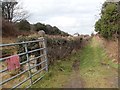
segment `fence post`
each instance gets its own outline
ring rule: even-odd
[[[25,45],[25,50],[28,63],[27,64],[29,71],[28,71],[30,79],[30,85],[32,85],[32,76],[31,78],[32,75],[31,74],[30,65],[28,52],[27,43]]]
[[[43,48],[43,42],[42,44],[43,41],[43,37],[41,37],[37,39],[42,40],[40,43],[39,41],[39,47],[42,48]],[[43,60],[44,62],[44,57],[43,56],[39,59],[41,63]],[[43,62],[41,65],[41,68],[44,68],[45,64]],[[40,55],[43,55],[43,50],[40,50]]]
[[[46,48],[42,51],[40,51],[41,56],[42,55],[46,55],[42,57],[41,58],[41,62],[46,60],[46,63],[45,61],[46,64],[42,63],[44,64],[41,64],[41,68],[44,68],[46,65],[46,71],[48,71],[48,62],[47,58],[46,54],[47,56],[46,47],[46,42],[44,38],[45,37],[42,37],[37,39],[42,39],[42,42],[39,42],[40,49],[41,48]]]
[[[43,38],[43,48],[45,48],[43,52],[45,56],[46,64],[46,70],[48,73],[48,62],[47,53],[47,49],[46,45],[47,43],[45,38]]]

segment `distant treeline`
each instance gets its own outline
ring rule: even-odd
[[[27,20],[23,20],[17,23],[16,24],[19,29],[20,30],[27,31],[34,30],[32,31],[37,31],[37,32],[41,30],[45,31],[46,34],[51,35],[57,35],[68,36],[69,34],[62,31],[57,27],[56,26],[52,26],[47,24],[47,25],[44,24],[39,22],[35,24],[30,24]]]
[[[31,24],[26,20],[22,20],[19,22],[14,23],[16,22],[12,23],[14,22],[8,22],[4,20],[3,21],[2,29],[3,33],[3,36],[15,36],[22,35],[25,31],[25,33],[28,32],[26,33],[32,32],[36,32],[36,33],[40,30],[46,31],[45,32],[46,34],[51,35],[58,35],[65,36],[69,36],[69,34],[60,30],[58,27],[49,25],[47,23],[47,25],[40,23],[40,22],[35,24]]]

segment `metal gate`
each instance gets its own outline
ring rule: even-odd
[[[0,44],[0,48],[8,47],[13,46],[19,45],[23,45],[25,52],[24,52],[17,54],[19,57],[23,55],[27,56],[26,57],[26,61],[25,61],[19,64],[21,65],[19,66],[26,65],[24,64],[28,65],[28,68],[25,70],[20,71],[16,74],[15,75],[8,78],[4,80],[3,79],[0,81],[0,88],[7,88],[6,86],[4,87],[3,86],[10,82],[10,84],[12,80],[16,78],[20,78],[18,77],[22,78],[19,76],[26,74],[24,73],[28,73],[27,76],[28,74],[27,78],[26,78],[22,80],[21,78],[21,81],[16,83],[14,86],[8,87],[12,89],[18,88],[22,88],[20,87],[25,85],[23,84],[26,84],[27,81],[27,85],[23,88],[28,88],[30,87],[38,81],[45,75],[48,70],[48,65],[47,61],[48,63],[47,56],[46,43],[45,38],[40,38],[40,39],[33,41],[29,41],[17,43],[5,44]],[[30,44],[31,43],[38,43],[42,45],[43,46],[39,48],[34,50],[28,51],[28,44]],[[42,51],[43,53],[42,55],[40,52],[40,55],[31,59],[29,57],[30,54],[34,52],[38,52],[36,51]],[[7,74],[8,76],[9,72],[8,68],[5,68],[0,70],[0,75],[2,79],[2,77],[6,72],[6,76]],[[0,59],[0,64],[2,68],[2,63],[6,61],[4,60],[6,60],[12,57],[13,56],[14,56],[13,54],[12,56],[2,57]],[[30,65],[30,62],[36,60],[40,59],[41,57],[42,59],[42,61],[38,62],[40,63],[37,63],[33,66]],[[36,68],[41,65],[44,64],[44,67],[42,67],[38,70],[33,73],[30,71],[35,68]],[[37,79],[33,80],[33,77],[37,75],[37,74],[40,74],[40,75],[41,76],[37,77]],[[43,73],[44,71],[44,74],[41,74],[39,73]]]

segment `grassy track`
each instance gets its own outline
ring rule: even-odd
[[[80,63],[78,72],[76,76],[80,76],[83,82],[84,88],[113,88],[118,87],[117,78],[118,73],[117,72],[117,65],[112,63],[110,59],[107,56],[103,48],[102,47],[100,42],[95,39],[97,38],[93,38],[90,42],[91,43],[83,48],[83,50],[79,51],[75,54],[74,54],[67,58],[63,60],[59,60],[55,65],[51,66],[47,75],[40,81],[36,84],[31,87],[36,88],[60,88],[64,87],[64,85],[70,82],[73,82],[70,80],[70,76],[74,76],[75,78],[75,75],[73,75],[73,70],[72,66],[75,60],[78,60]]]
[[[101,43],[95,38],[94,37],[91,41],[91,43],[84,48],[81,54],[80,61],[80,74],[82,78],[84,81],[84,87],[89,88],[113,88],[118,87],[117,80],[118,80],[117,75],[118,77],[117,68],[118,65],[117,64],[113,64],[109,58],[107,56],[103,48],[102,47]]]

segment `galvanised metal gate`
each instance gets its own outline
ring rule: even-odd
[[[29,41],[18,43],[4,44],[0,44],[0,48],[7,47],[11,46],[22,45],[24,46],[25,52],[17,54],[18,56],[19,54],[19,57],[23,55],[26,55],[27,60],[21,63],[20,62],[20,66],[26,64],[28,64],[28,69],[26,70],[21,71],[17,74],[5,80],[1,80],[0,83],[0,87],[2,88],[4,84],[5,84],[18,77],[21,75],[26,73],[27,71],[28,73],[28,77],[24,80],[23,80],[17,84],[11,87],[11,89],[20,88],[21,88],[20,86],[24,84],[24,83],[28,81],[30,82],[26,84],[28,85],[24,88],[28,88],[30,87],[38,81],[45,75],[48,70],[48,61],[47,56],[46,43],[45,38],[40,38],[40,39],[33,41]],[[38,49],[33,50],[29,51],[28,50],[28,46],[26,45],[31,43],[38,43],[42,45],[43,46]],[[29,54],[34,52],[41,51],[43,50],[43,54],[38,55],[40,56],[35,57],[32,59],[29,58]],[[40,58],[41,58],[44,57],[42,61],[41,62],[36,64],[36,65],[32,67],[30,66],[30,62]],[[31,69],[36,68],[36,67],[41,65],[44,64],[44,67],[42,67],[34,73],[31,73]],[[37,78],[37,79],[33,81],[32,79],[33,79],[32,77],[40,73],[41,73],[44,72],[44,74],[39,76],[39,78]],[[13,56],[7,56],[9,57],[0,58],[0,62],[2,66],[2,62],[6,61],[5,60],[10,58],[11,57]],[[7,68],[5,69],[0,70],[0,71],[1,77],[3,73],[8,72],[9,72]],[[6,86],[5,88],[7,88]]]

